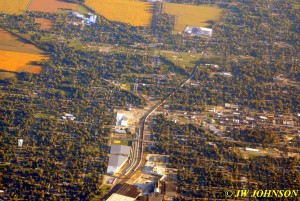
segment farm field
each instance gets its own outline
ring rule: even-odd
[[[41,3],[41,0],[32,0],[31,4],[30,5],[28,10],[33,11],[39,11],[53,13],[53,12],[57,12],[61,9],[67,9],[74,10],[78,10],[78,6],[79,7],[77,4],[64,2],[59,0],[43,0]]]
[[[22,14],[27,8],[30,2],[30,0],[0,0],[0,12],[7,14]]]
[[[175,17],[175,22],[174,31],[178,31],[179,32],[183,31],[186,25],[188,25],[200,27],[208,27],[208,28],[212,27],[213,23],[221,16],[222,10],[221,8],[211,6],[203,5],[200,6],[190,5],[171,3],[163,3],[163,5],[162,12],[170,15],[174,15]]]
[[[40,29],[45,30],[50,30],[52,28],[53,24],[51,20],[42,18],[35,18],[35,23],[41,24],[41,25]]]
[[[0,69],[17,72],[22,72],[39,73],[42,68],[34,63],[44,59],[49,58],[45,55],[44,55],[43,51],[34,46],[34,45],[23,42],[22,40],[6,31],[0,28],[0,38],[1,36],[0,45]]]
[[[41,67],[33,64],[30,62],[39,61],[46,58],[45,56],[37,54],[31,54],[27,53],[15,52],[10,51],[0,50],[0,69],[17,72],[25,72],[38,73],[41,71]]]
[[[31,44],[29,44],[23,41],[19,38],[6,31],[2,29],[0,29],[0,39],[1,37],[0,44],[0,50],[13,51],[25,53],[36,54],[41,54],[44,52],[35,46]]]
[[[100,0],[102,1],[96,0],[86,0],[85,3],[88,7],[92,9],[97,13],[102,15],[109,20],[122,22],[124,23],[128,23],[134,26],[148,26],[150,23],[152,16],[152,4],[144,2],[129,0]]]

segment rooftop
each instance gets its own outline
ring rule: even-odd
[[[133,201],[136,199],[131,197],[130,197],[114,193],[106,200],[109,201]]]
[[[112,145],[111,146],[110,154],[118,154],[127,156],[130,155],[131,146],[121,145],[114,144]]]
[[[127,157],[126,156],[118,155],[112,155],[109,157],[108,166],[122,166],[127,159]]]

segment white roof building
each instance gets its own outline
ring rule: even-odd
[[[195,35],[200,35],[207,36],[211,37],[212,35],[212,29],[208,28],[201,27],[187,26],[186,26],[184,30],[185,35],[186,34]]]
[[[126,134],[126,131],[124,130],[115,129],[115,132],[118,134]]]
[[[116,120],[116,126],[122,126],[127,127],[128,125],[128,119],[126,115],[125,114],[117,113]]]

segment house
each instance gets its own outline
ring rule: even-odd
[[[64,113],[66,114],[60,117],[65,120],[69,119],[73,121],[74,120],[77,118],[73,116],[75,115],[68,113]]]

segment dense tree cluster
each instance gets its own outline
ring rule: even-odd
[[[190,124],[185,124],[181,125],[168,120],[164,116],[160,115],[154,119],[153,133],[156,144],[151,150],[157,153],[166,154],[170,154],[170,166],[179,169],[178,177],[179,181],[179,193],[184,196],[183,200],[194,198],[225,198],[224,191],[230,189],[299,189],[300,179],[300,174],[296,167],[299,162],[299,157],[288,157],[254,156],[246,159],[238,148],[247,146],[247,143],[229,141],[225,141],[213,135],[208,133],[194,125]],[[248,131],[250,136],[255,131]],[[262,134],[268,131],[259,131]]]

